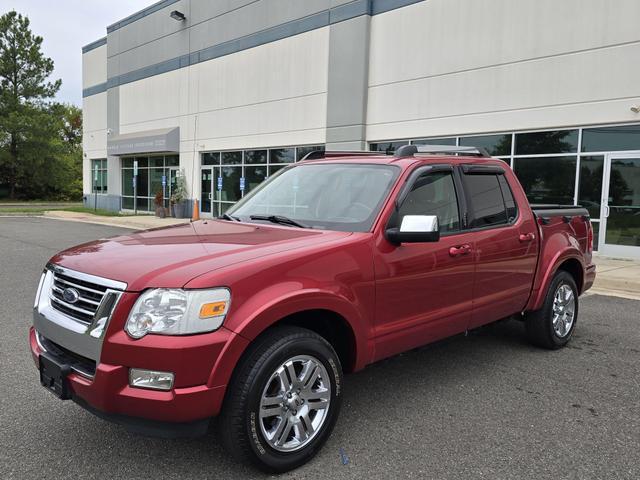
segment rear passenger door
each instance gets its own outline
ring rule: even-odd
[[[506,176],[509,172],[497,166],[463,165],[460,170],[468,211],[468,231],[473,232],[475,246],[474,257],[475,266],[473,311],[469,328],[473,328],[520,312],[525,306],[529,296],[535,272],[538,254],[538,240],[535,235],[537,230],[533,217],[526,212],[519,212]]]

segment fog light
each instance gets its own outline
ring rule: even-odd
[[[170,372],[163,372],[131,368],[129,371],[129,384],[133,387],[160,390],[172,390],[174,379],[174,374]]]

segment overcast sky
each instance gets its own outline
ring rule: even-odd
[[[27,16],[31,23],[31,29],[34,33],[43,37],[43,53],[54,60],[55,68],[53,79],[62,78],[62,86],[57,96],[57,100],[71,103],[81,106],[82,96],[82,74],[81,47],[106,35],[106,27],[111,24],[154,3],[155,0],[0,0],[0,14],[13,10]]]

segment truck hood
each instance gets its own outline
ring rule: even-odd
[[[83,244],[66,250],[54,256],[50,262],[73,270],[127,283],[127,291],[139,291],[152,287],[180,288],[194,278],[211,271],[267,255],[348,237],[351,233],[274,226],[261,224],[240,223],[218,220],[205,220],[163,228],[138,232]]]

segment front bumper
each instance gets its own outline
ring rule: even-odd
[[[188,343],[196,339],[202,348],[162,348],[162,345],[150,346],[154,342],[165,343],[169,340],[177,341],[175,337],[149,336],[145,345],[138,345],[126,338],[120,338],[124,345],[118,342],[118,338],[106,339],[101,358],[112,356],[104,353],[112,350],[124,353],[121,358],[130,358],[126,365],[102,361],[96,364],[94,376],[83,374],[81,369],[72,369],[66,378],[67,387],[73,400],[96,415],[123,425],[138,432],[162,436],[191,435],[205,432],[209,418],[219,413],[227,385],[216,385],[210,381],[216,377],[211,372],[228,343],[238,336],[227,330],[222,329],[206,335],[206,339],[195,336],[186,338]],[[128,373],[130,367],[166,369],[176,373],[176,385],[171,391],[161,391],[130,387]],[[39,356],[44,353],[47,344],[38,338],[36,330],[32,326],[29,336],[30,347],[35,363],[39,365]],[[184,385],[184,379],[193,378],[193,371],[201,372],[202,383]],[[68,363],[63,356],[58,356],[58,361]],[[136,355],[126,355],[127,351]],[[202,355],[205,350],[209,355]]]

